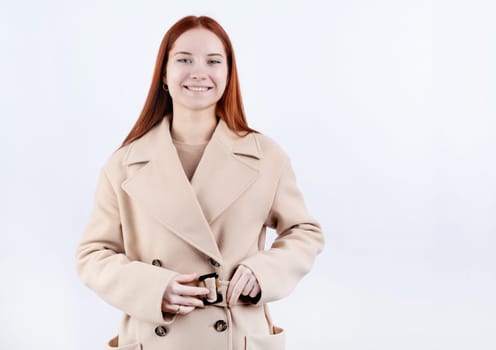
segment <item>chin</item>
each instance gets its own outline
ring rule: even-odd
[[[200,102],[200,101],[193,102],[189,101],[184,103],[181,103],[183,107],[191,110],[198,111],[205,110],[214,107],[218,101],[219,100],[214,100],[212,101],[204,101]]]

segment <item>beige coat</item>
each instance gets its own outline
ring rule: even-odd
[[[118,335],[109,341],[107,348],[126,350],[202,349],[207,350],[284,350],[284,331],[272,324],[266,303],[280,299],[288,295],[299,281],[310,269],[316,256],[323,248],[323,237],[319,225],[307,212],[288,159],[279,146],[268,137],[254,133],[242,138],[233,133],[223,121],[219,122],[190,183],[185,175],[169,132],[169,116],[165,118],[141,138],[115,152],[102,168],[94,199],[94,206],[77,251],[77,270],[82,281],[105,301],[124,312]],[[255,303],[242,303],[230,308],[224,302],[198,309],[184,316],[161,313],[161,302],[164,291],[170,280],[179,273],[207,274],[217,271],[219,292],[224,297],[229,280],[239,263],[248,266],[256,275],[262,291],[260,299]],[[270,249],[263,251],[266,227],[276,228],[278,236]]]

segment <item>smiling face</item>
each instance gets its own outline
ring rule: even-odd
[[[185,32],[177,38],[169,53],[164,82],[168,87],[173,103],[173,108],[175,112],[181,109],[192,111],[215,110],[216,103],[221,99],[227,84],[228,72],[227,60],[224,46],[218,37],[210,31],[202,28],[197,28]]]

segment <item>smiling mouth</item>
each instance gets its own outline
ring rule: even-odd
[[[212,89],[212,87],[200,86],[192,86],[184,85],[184,89],[185,88],[188,90],[196,92],[204,92]]]

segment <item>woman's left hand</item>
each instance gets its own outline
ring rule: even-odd
[[[248,296],[252,298],[256,297],[261,291],[260,286],[255,276],[251,270],[247,267],[243,265],[239,265],[230,281],[227,292],[227,300],[229,307],[233,307],[238,301],[240,295]]]

